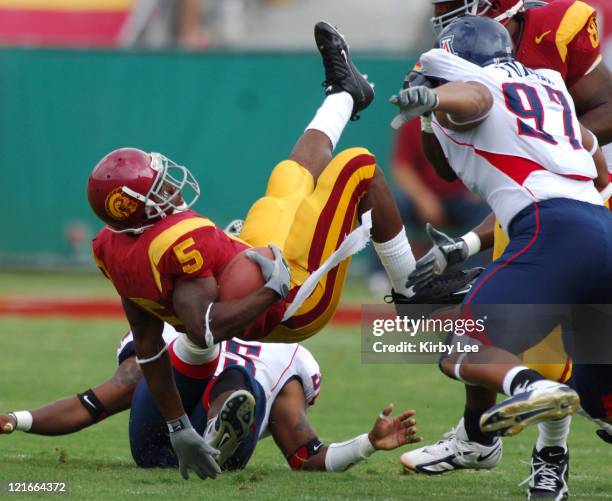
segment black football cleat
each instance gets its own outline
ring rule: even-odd
[[[235,469],[232,456],[236,450],[249,433],[255,417],[255,399],[251,393],[245,390],[236,390],[225,401],[217,417],[209,421],[204,436],[205,440],[220,452],[217,462],[223,471]]]
[[[484,268],[474,268],[466,270],[454,270],[446,271],[433,279],[424,286],[415,289],[413,297],[407,297],[392,290],[391,297],[387,296],[388,301],[397,304],[457,304],[462,302],[465,297],[470,291],[474,283]]]
[[[323,84],[326,96],[344,91],[348,92],[353,97],[354,105],[351,120],[359,119],[358,113],[368,107],[374,98],[373,85],[368,82],[367,77],[360,73],[351,60],[349,47],[344,38],[333,26],[326,22],[320,21],[315,25],[314,34],[317,47],[322,57],[325,70],[325,80]]]
[[[531,474],[523,483],[529,483],[528,496],[529,500],[544,499],[549,500],[562,501],[568,499],[569,451],[565,451],[563,447],[554,446],[550,447],[545,447],[538,451],[534,448],[532,453],[531,466]]]

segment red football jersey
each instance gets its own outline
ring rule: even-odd
[[[121,297],[130,300],[141,308],[182,330],[182,324],[173,307],[173,297],[174,287],[184,281],[197,277],[213,277],[217,280],[230,260],[249,246],[245,243],[230,237],[218,228],[209,220],[192,211],[185,211],[160,220],[141,234],[115,233],[105,227],[93,239],[93,252],[97,265],[112,282]],[[245,338],[254,339],[266,334],[279,323],[284,313],[284,303],[279,301],[251,326],[245,334]]]
[[[548,68],[560,71],[569,89],[602,60],[595,8],[579,0],[554,0],[547,5],[530,9],[524,15],[523,29],[519,31],[515,40],[517,60],[532,68]]]

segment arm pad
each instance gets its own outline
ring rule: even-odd
[[[77,394],[78,399],[83,406],[88,412],[91,416],[94,422],[98,422],[108,417],[108,413],[104,406],[100,401],[95,394],[91,388],[82,393]]]

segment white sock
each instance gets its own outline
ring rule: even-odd
[[[400,233],[390,240],[382,243],[373,242],[374,247],[395,291],[406,296],[412,296],[412,294],[406,286],[406,282],[410,274],[415,268],[416,262],[406,235],[405,228],[402,227]]]
[[[179,359],[188,364],[193,365],[202,365],[215,359],[219,353],[219,345],[216,344],[209,348],[203,348],[199,347],[190,341],[186,334],[180,334],[173,346],[174,352]]]
[[[511,391],[511,387],[513,380],[518,373],[524,370],[528,370],[528,367],[524,366],[516,366],[509,370],[504,377],[502,387],[504,394],[509,397],[513,396]]]
[[[334,150],[339,141],[345,127],[350,119],[354,104],[353,98],[346,92],[341,92],[327,96],[320,108],[318,110],[314,118],[305,130],[317,130],[327,135],[331,142]]]
[[[549,420],[538,424],[538,430],[539,432],[536,444],[536,448],[539,452],[544,447],[559,446],[567,450],[567,440],[569,435],[571,424],[571,416],[567,416],[558,420]]]

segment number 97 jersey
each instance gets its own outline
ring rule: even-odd
[[[424,74],[447,81],[474,81],[485,85],[493,96],[493,105],[486,120],[476,128],[460,132],[445,128],[434,118],[434,132],[453,170],[469,189],[483,197],[491,207],[506,232],[513,216],[532,203],[553,198],[568,198],[600,205],[601,201],[592,181],[596,176],[596,168],[591,156],[582,146],[582,139],[573,101],[559,72],[547,69],[532,70],[515,61],[482,68],[442,49],[432,49],[421,57]]]

